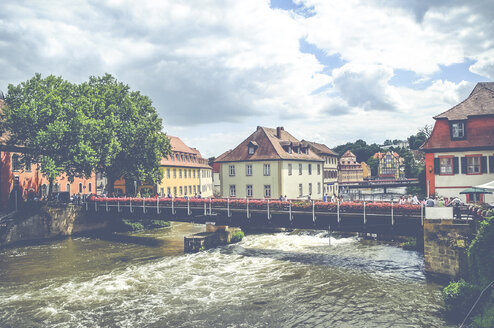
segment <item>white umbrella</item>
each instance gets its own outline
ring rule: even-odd
[[[490,190],[494,190],[494,181],[493,181],[480,185],[474,187],[476,188],[482,188]]]

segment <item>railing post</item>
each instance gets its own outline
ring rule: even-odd
[[[159,197],[157,197],[157,214],[160,214],[159,199]]]
[[[312,200],[312,214],[313,222],[314,224],[316,220],[315,211],[315,202],[316,201]]]
[[[270,203],[268,198],[267,203],[267,218],[269,222],[270,219]]]
[[[339,223],[341,222],[340,213],[340,202],[341,201],[337,200],[337,222]]]
[[[120,202],[121,201],[117,200],[117,212],[120,213],[121,212],[120,207]]]
[[[212,208],[211,204],[212,202],[211,198],[209,198],[209,215],[212,216]]]
[[[143,199],[143,211],[144,215],[146,212],[145,203],[145,199]]]
[[[421,211],[420,209],[421,215],[421,224],[423,227],[424,223],[424,206],[422,205],[425,205],[421,203],[420,205]]]
[[[190,200],[191,199],[187,198],[187,214],[189,217],[191,213],[190,210]]]
[[[292,214],[292,204],[290,199],[289,204],[289,220],[291,223],[293,219]]]
[[[391,223],[393,227],[394,225],[394,209],[393,207],[394,203],[392,199],[391,204]]]
[[[174,198],[172,198],[172,203],[171,201],[172,209],[172,215],[175,215],[176,213],[174,207]]]
[[[88,202],[87,200],[85,206],[86,204],[86,211],[88,211]]]
[[[106,206],[105,204],[106,208],[106,212],[108,212],[109,211],[108,206],[108,200],[106,200]]]
[[[364,222],[364,226],[367,222],[366,215],[366,203],[364,200],[363,207]]]
[[[229,202],[229,198],[227,198],[227,216],[229,219],[230,215],[230,211]]]
[[[204,216],[208,215],[207,214],[207,206],[205,201],[203,202],[204,208]]]
[[[250,217],[249,206],[249,200],[247,197],[246,202],[246,211],[247,219],[250,219],[251,215]]]
[[[132,202],[132,198],[129,198],[129,201],[130,213],[133,213]]]
[[[95,212],[97,212],[97,202],[96,199],[94,205],[95,203]]]

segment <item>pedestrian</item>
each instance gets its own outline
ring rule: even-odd
[[[324,202],[327,202],[328,198],[327,200],[327,194],[324,194],[323,199]]]
[[[412,204],[417,205],[419,204],[419,201],[417,196],[416,193],[413,197],[412,202]]]

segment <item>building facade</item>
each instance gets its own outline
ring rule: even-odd
[[[314,142],[302,140],[302,142],[307,142],[312,151],[324,160],[323,169],[323,191],[326,195],[331,196],[338,196],[339,189],[338,184],[338,154],[336,153],[328,147],[326,145]]]
[[[215,160],[215,164],[219,164],[220,193],[221,197],[254,198],[278,198],[285,196],[290,199],[323,199],[323,168],[324,160],[311,150],[308,143],[299,141],[281,127],[275,128],[257,127],[256,131],[234,149],[223,154]]]
[[[435,124],[430,137],[421,148],[425,152],[426,166],[426,179],[428,194],[436,194],[448,197],[459,197],[464,201],[473,201],[473,196],[480,196],[480,200],[490,203],[494,202],[493,194],[482,195],[475,195],[471,194],[463,195],[459,194],[462,190],[490,182],[494,180],[494,82],[477,84],[467,99],[448,110],[434,117]]]
[[[349,149],[341,157],[339,161],[338,172],[338,183],[350,182],[354,182],[363,181],[363,169],[361,164],[357,162],[355,153],[354,155]]]
[[[402,158],[396,152],[392,151],[387,151],[385,152],[381,152],[373,154],[373,158],[378,159],[379,163],[378,168],[378,173],[377,177],[380,179],[393,179],[397,180],[400,179],[405,178],[404,173],[404,162]]]
[[[199,151],[186,145],[179,137],[169,136],[171,147],[171,154],[161,160],[161,169],[163,173],[162,181],[157,186],[157,192],[161,195],[170,195],[174,197],[192,197],[200,195],[202,197],[208,197],[212,196],[212,168],[208,165],[207,160],[202,157]]]

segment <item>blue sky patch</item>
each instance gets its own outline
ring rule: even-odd
[[[296,4],[291,0],[271,0],[270,3],[270,7],[274,9],[290,10],[302,16],[307,18],[315,15],[313,7],[305,7],[304,5],[300,4]]]
[[[300,48],[299,48],[302,53],[306,53],[313,54],[320,63],[324,66],[323,73],[330,75],[333,69],[343,66],[347,61],[342,60],[340,54],[329,55],[323,50],[320,49],[314,45],[308,42],[304,39],[300,39],[299,42]]]

